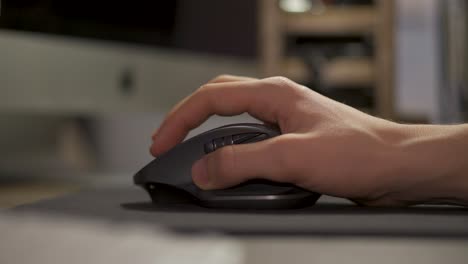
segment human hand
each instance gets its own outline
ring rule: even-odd
[[[254,178],[262,178],[280,182],[288,182],[312,191],[333,196],[344,197],[365,205],[381,205],[385,206],[408,205],[431,200],[435,186],[436,178],[425,174],[421,168],[426,159],[414,159],[412,150],[421,150],[412,140],[416,134],[415,129],[371,116],[321,95],[303,86],[282,77],[273,77],[260,80],[246,77],[220,76],[206,84],[174,107],[153,137],[151,152],[155,157],[162,154],[183,140],[189,131],[204,122],[211,115],[231,116],[247,112],[252,116],[264,122],[278,124],[283,135],[256,143],[227,146],[206,155],[192,166],[192,176],[195,183],[202,189],[216,189],[229,187]]]

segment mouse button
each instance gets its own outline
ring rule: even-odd
[[[243,133],[241,134],[236,134],[232,136],[233,145],[234,144],[239,144],[243,143],[248,140],[252,138],[256,137],[262,133]]]
[[[213,140],[204,144],[204,150],[205,154],[207,154],[216,150],[217,149],[230,144],[226,144],[229,143],[229,138],[227,137],[221,137],[219,138],[213,139]]]
[[[207,154],[213,152],[215,150],[215,146],[214,146],[213,142],[207,142],[209,143],[205,143],[204,146],[204,150],[205,154]]]
[[[214,146],[214,149],[216,149],[224,146],[225,145],[224,142],[224,137],[219,137],[221,138],[217,138],[212,141]]]
[[[224,144],[225,146],[234,144],[233,137],[231,136],[227,136],[225,137],[224,138]]]

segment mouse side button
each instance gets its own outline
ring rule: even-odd
[[[239,134],[235,134],[233,135],[216,138],[204,144],[204,150],[205,154],[211,153],[212,152],[222,147],[229,145],[247,143],[255,142],[263,140],[268,138],[269,136],[267,134],[263,133],[243,133]]]
[[[207,154],[213,152],[215,149],[213,142],[207,142],[209,143],[205,143],[204,146],[204,150],[205,154]]]

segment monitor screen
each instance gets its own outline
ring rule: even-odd
[[[76,0],[61,1],[57,0],[1,0],[0,29],[18,30],[84,38],[99,39],[189,50],[238,56],[254,56],[256,48],[255,40],[256,30],[256,1],[244,0],[239,1],[193,0],[160,1],[146,0],[125,1],[121,0],[106,1]]]

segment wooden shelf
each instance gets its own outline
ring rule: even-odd
[[[278,6],[277,1],[265,0],[259,0],[259,41],[261,76],[283,75],[301,83],[313,81],[310,66],[306,65],[299,59],[286,58],[288,46],[286,41],[290,35],[308,37],[312,36],[318,38],[367,36],[372,37],[373,53],[372,58],[345,58],[335,59],[326,64],[320,65],[320,82],[326,87],[355,87],[372,88],[374,106],[371,112],[380,117],[394,119],[394,95],[393,91],[394,83],[394,0],[375,0],[373,5],[363,6],[354,6],[350,5],[341,7],[329,6],[321,13],[308,12],[302,13],[288,13],[281,10]]]
[[[310,69],[308,67],[303,61],[302,59],[294,57],[288,57],[290,58],[285,58],[283,62],[282,63],[282,71],[284,76],[290,79],[300,83],[306,83],[312,81],[312,77],[310,73]]]
[[[304,13],[290,13],[282,12],[281,17],[283,24],[283,29],[285,33],[299,34],[304,35],[341,35],[345,36],[352,35],[361,35],[370,34],[375,30],[377,12],[375,8],[362,6],[363,7],[331,8],[327,8],[322,14],[316,14],[308,12]]]
[[[329,87],[370,87],[375,84],[374,71],[374,64],[371,58],[337,58],[324,65],[321,75],[323,84]]]
[[[328,87],[338,87],[342,88],[351,87],[372,87],[375,83],[375,79],[374,64],[371,58],[362,58],[358,57],[354,58],[348,58],[337,58],[323,65],[320,74],[322,83]],[[313,81],[312,77],[310,73],[311,70],[300,58],[290,57],[284,60],[282,64],[282,69],[283,75],[300,83],[304,83]]]

